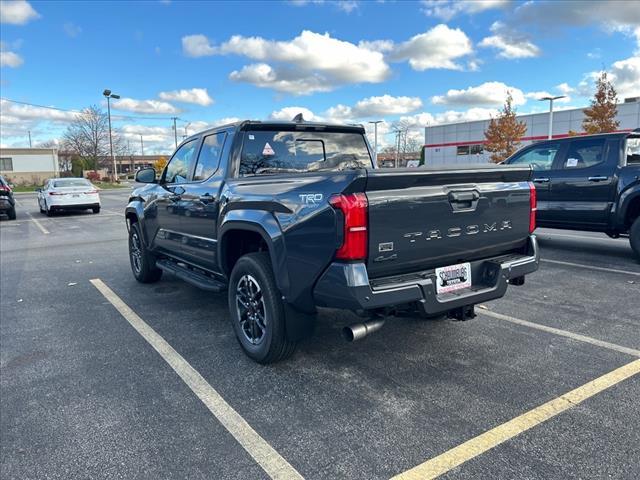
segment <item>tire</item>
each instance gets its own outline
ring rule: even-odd
[[[275,363],[291,356],[295,350],[296,342],[290,341],[286,335],[284,306],[280,292],[277,287],[272,269],[269,255],[264,252],[258,252],[245,255],[239,259],[235,265],[231,274],[228,292],[228,300],[231,319],[236,336],[241,346],[247,355],[256,362],[263,364]],[[242,308],[247,304],[252,304],[249,308]]]
[[[640,217],[636,218],[631,227],[629,233],[630,235],[629,240],[631,247],[635,254],[637,260],[640,261]]]
[[[52,217],[54,214],[54,210],[50,207],[45,204],[45,212],[47,216],[48,217]]]
[[[100,213],[100,206],[96,207],[93,207],[92,210],[93,213],[96,214]]]
[[[15,207],[12,207],[7,213],[9,220],[15,220],[16,218],[16,212]]]
[[[42,215],[43,213],[44,215],[45,211],[42,207],[39,201],[38,202],[39,210]]]
[[[148,251],[142,239],[141,230],[138,223],[132,223],[129,232],[129,255],[132,272],[137,281],[141,283],[153,283],[158,281],[162,275],[162,270],[156,267],[155,262],[155,256]]]

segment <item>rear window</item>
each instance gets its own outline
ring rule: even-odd
[[[632,137],[627,139],[626,144],[626,160],[627,164],[640,164],[640,138]]]
[[[63,180],[56,180],[52,183],[54,188],[63,187],[82,187],[91,185],[87,180],[81,179],[65,179]]]
[[[371,158],[363,135],[358,133],[291,131],[247,131],[245,136],[241,158],[240,175],[255,175],[285,173],[298,173],[322,171],[335,171],[371,167]]]

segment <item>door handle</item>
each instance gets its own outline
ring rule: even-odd
[[[551,180],[547,177],[538,177],[540,178],[535,178],[534,177],[533,182],[538,183],[547,183]]]
[[[214,197],[211,194],[207,193],[203,195],[200,195],[199,197],[199,201],[205,204],[207,204],[213,201],[214,201]]]
[[[607,176],[591,176],[593,177],[588,177],[588,180],[592,182],[597,182],[609,180]]]

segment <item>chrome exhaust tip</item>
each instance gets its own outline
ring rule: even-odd
[[[385,321],[384,319],[377,319],[355,324],[345,327],[342,331],[343,336],[347,342],[352,342],[357,341],[378,330],[384,325]]]

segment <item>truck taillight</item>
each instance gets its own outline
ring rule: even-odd
[[[529,229],[529,233],[533,233],[536,228],[536,223],[537,201],[537,197],[535,185],[531,182],[529,182],[530,198],[530,208]]]
[[[352,194],[346,194],[334,195],[329,199],[329,203],[336,209],[342,212],[344,219],[343,242],[336,252],[336,258],[343,260],[365,260],[367,255],[368,233],[368,202],[365,193],[354,193]]]

